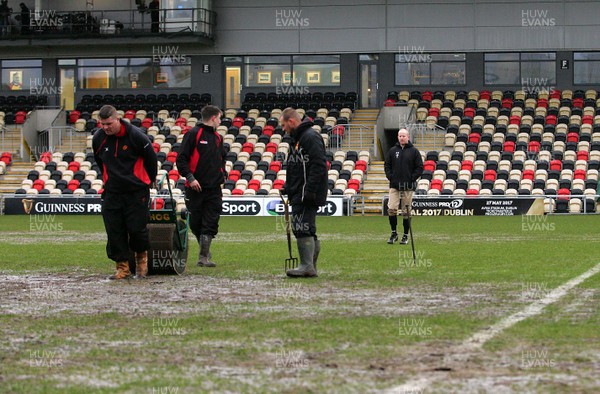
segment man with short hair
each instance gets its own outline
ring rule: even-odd
[[[290,269],[285,273],[290,277],[317,277],[317,261],[320,250],[320,242],[317,237],[316,218],[318,208],[326,203],[328,187],[327,178],[327,168],[324,141],[321,136],[313,127],[312,121],[306,117],[303,121],[300,114],[294,108],[285,108],[279,120],[285,132],[293,137],[294,142],[291,146],[286,164],[286,181],[282,194],[287,194],[292,209],[291,226],[296,239],[300,258],[300,266],[296,269]]]
[[[118,112],[113,106],[105,105],[100,110],[98,115],[101,128],[94,133],[92,145],[95,159],[103,176],[104,188],[102,195],[102,214],[108,239],[106,249],[108,257],[116,262],[116,272],[110,279],[125,279],[131,276],[129,265],[130,250],[135,251],[136,278],[140,279],[146,277],[148,269],[148,252],[150,245],[147,226],[149,218],[149,189],[156,179],[157,173],[157,156],[147,136],[142,130],[119,118]]]
[[[176,162],[180,175],[186,178],[185,202],[190,214],[190,227],[200,246],[198,266],[205,267],[215,267],[210,250],[212,239],[217,235],[222,206],[222,186],[226,178],[225,167],[225,159],[226,153],[223,143],[223,138],[216,130],[221,122],[222,112],[217,106],[207,105],[201,111],[202,123],[194,127],[185,134]]]
[[[388,211],[389,221],[392,232],[390,237],[386,243],[392,244],[398,240],[397,229],[397,216],[400,209],[403,217],[403,226],[404,232],[400,244],[407,244],[410,223],[409,218],[413,195],[418,178],[422,175],[423,169],[423,163],[421,155],[419,151],[409,140],[409,133],[407,129],[403,128],[399,130],[397,135],[398,141],[387,153],[384,166],[386,176],[389,181],[389,192]]]

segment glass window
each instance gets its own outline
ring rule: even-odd
[[[397,54],[395,57],[395,85],[464,85],[466,82],[466,56],[464,53],[458,54],[431,54],[420,51]]]
[[[114,87],[114,67],[80,67],[78,71],[79,88],[83,89],[108,89]]]
[[[191,66],[165,66],[161,65],[159,69],[156,71],[155,86],[159,87],[176,88],[191,88]]]
[[[300,56],[249,56],[244,58],[245,68],[245,87],[284,87],[294,86],[306,88],[302,91],[305,91],[312,86],[339,86],[341,81],[340,68],[340,55],[304,55]],[[286,89],[286,92],[291,91]]]
[[[600,52],[576,52],[573,54],[574,58],[573,66],[574,76],[574,84],[579,85],[583,85],[596,84],[600,83]]]
[[[529,53],[488,53],[484,55],[485,85],[521,85],[523,90],[551,90],[556,82],[556,53],[552,52],[533,52]]]
[[[30,94],[36,94],[35,89],[40,85],[42,85],[42,62],[38,59],[31,59],[27,60],[5,60],[1,62],[2,68],[1,79],[2,77],[2,90],[17,91],[29,91]]]
[[[491,85],[498,84],[503,85],[505,84],[510,85],[519,83],[519,62],[486,62],[484,67],[485,73],[485,85]]]

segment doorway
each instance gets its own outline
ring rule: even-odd
[[[241,67],[237,66],[226,66],[226,81],[225,85],[226,91],[226,97],[225,108],[240,108],[241,82]]]
[[[378,91],[378,55],[359,55],[360,81],[359,80],[360,90],[360,108],[379,108]]]

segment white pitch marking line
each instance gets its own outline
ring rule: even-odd
[[[600,263],[589,270],[549,292],[546,296],[534,302],[523,309],[505,318],[489,328],[479,331],[461,343],[457,348],[457,352],[448,357],[453,360],[466,360],[468,356],[467,352],[472,352],[478,350],[488,341],[506,329],[525,319],[532,317],[541,313],[545,307],[557,301],[564,296],[572,289],[580,284],[587,279],[600,272]],[[443,376],[431,377],[416,377],[402,385],[388,389],[385,393],[398,393],[402,394],[411,393],[421,393],[436,380],[440,380],[446,378],[445,373]]]

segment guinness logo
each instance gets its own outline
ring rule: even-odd
[[[22,199],[22,203],[25,213],[29,215],[33,206],[33,204],[34,200],[30,199]]]

